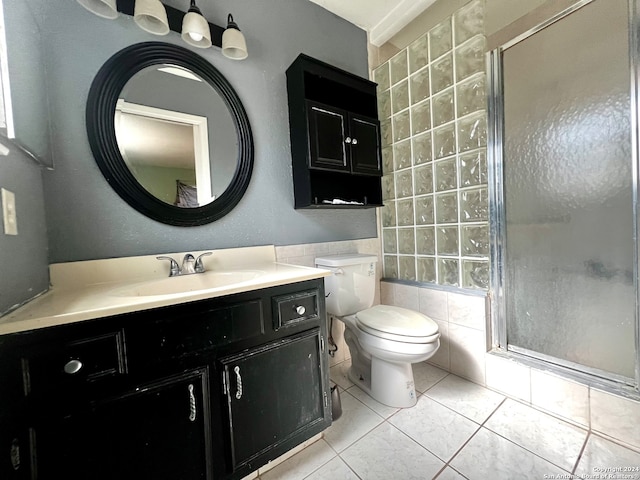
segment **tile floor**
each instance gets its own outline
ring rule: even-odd
[[[587,478],[640,479],[639,471],[600,474],[601,469],[616,467],[640,467],[640,454],[577,426],[570,424],[426,363],[414,365],[416,388],[420,393],[417,405],[410,409],[395,409],[377,403],[351,382],[346,375],[349,364],[349,360],[331,368],[331,379],[340,386],[343,415],[324,433],[324,437],[260,476],[260,480],[422,480],[436,478],[440,480],[469,479],[473,480]]]

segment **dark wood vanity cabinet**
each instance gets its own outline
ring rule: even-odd
[[[180,480],[239,479],[328,427],[331,422],[327,356],[325,350],[326,327],[322,279],[304,282],[52,328],[0,336],[0,479],[76,479],[121,480],[146,478]]]
[[[314,424],[321,425],[324,421],[324,409],[328,401],[325,390],[300,387],[308,383],[320,385],[322,376],[320,356],[322,336],[318,328],[222,359],[226,400],[230,418],[229,427],[233,468],[242,467],[270,448],[294,438],[297,434]]]
[[[207,368],[202,368],[159,379],[151,383],[139,385],[112,398],[97,398],[84,407],[80,406],[64,414],[36,421],[34,425],[37,478],[63,478],[77,480],[93,479],[98,480],[145,478],[196,480],[214,478],[210,457],[211,437],[208,395],[209,378]]]
[[[287,70],[287,81],[295,202],[296,208],[345,208],[372,207],[382,205],[381,178],[382,172],[380,138],[380,126],[377,115],[376,84],[312,58],[301,54]],[[335,199],[357,203],[337,205],[325,203]]]

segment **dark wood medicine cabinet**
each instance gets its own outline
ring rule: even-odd
[[[78,323],[0,336],[0,478],[4,480],[43,480],[64,478],[71,480],[133,480],[149,478],[160,480],[239,480],[331,425],[330,389],[325,341],[327,337],[323,280],[319,279]]]
[[[286,69],[295,203],[295,208],[366,208],[382,206],[381,178],[382,174],[380,140],[380,126],[377,113],[376,83],[370,81],[302,54]],[[333,204],[334,199],[351,203]]]

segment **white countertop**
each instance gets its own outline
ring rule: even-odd
[[[212,256],[202,257],[207,272],[251,272],[255,277],[241,282],[192,291],[177,291],[159,295],[140,295],[135,292],[161,280],[165,288],[175,280],[178,287],[187,276],[168,279],[169,262],[157,260],[156,255],[56,264],[50,266],[52,288],[48,292],[7,315],[0,317],[0,335],[59,325],[216,297],[320,278],[332,274],[326,270],[276,263],[274,246],[265,246],[232,249],[214,250]],[[185,252],[173,254],[161,254],[172,256],[180,264]],[[204,251],[191,252],[196,256]],[[203,274],[188,275],[196,278]]]

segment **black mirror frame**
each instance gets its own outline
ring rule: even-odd
[[[86,123],[89,142],[96,162],[107,181],[123,200],[141,213],[162,223],[179,226],[194,226],[203,225],[219,219],[230,212],[242,198],[249,184],[253,168],[254,150],[251,128],[246,112],[239,98],[231,85],[219,71],[205,59],[185,48],[161,42],[146,42],[129,46],[115,54],[102,66],[92,83],[87,100]],[[128,168],[120,152],[115,135],[114,113],[119,96],[126,83],[139,71],[147,67],[162,63],[168,63],[189,69],[206,81],[219,93],[230,112],[236,128],[239,150],[235,173],[227,189],[210,204],[193,208],[183,208],[168,204],[158,199],[140,185]]]

